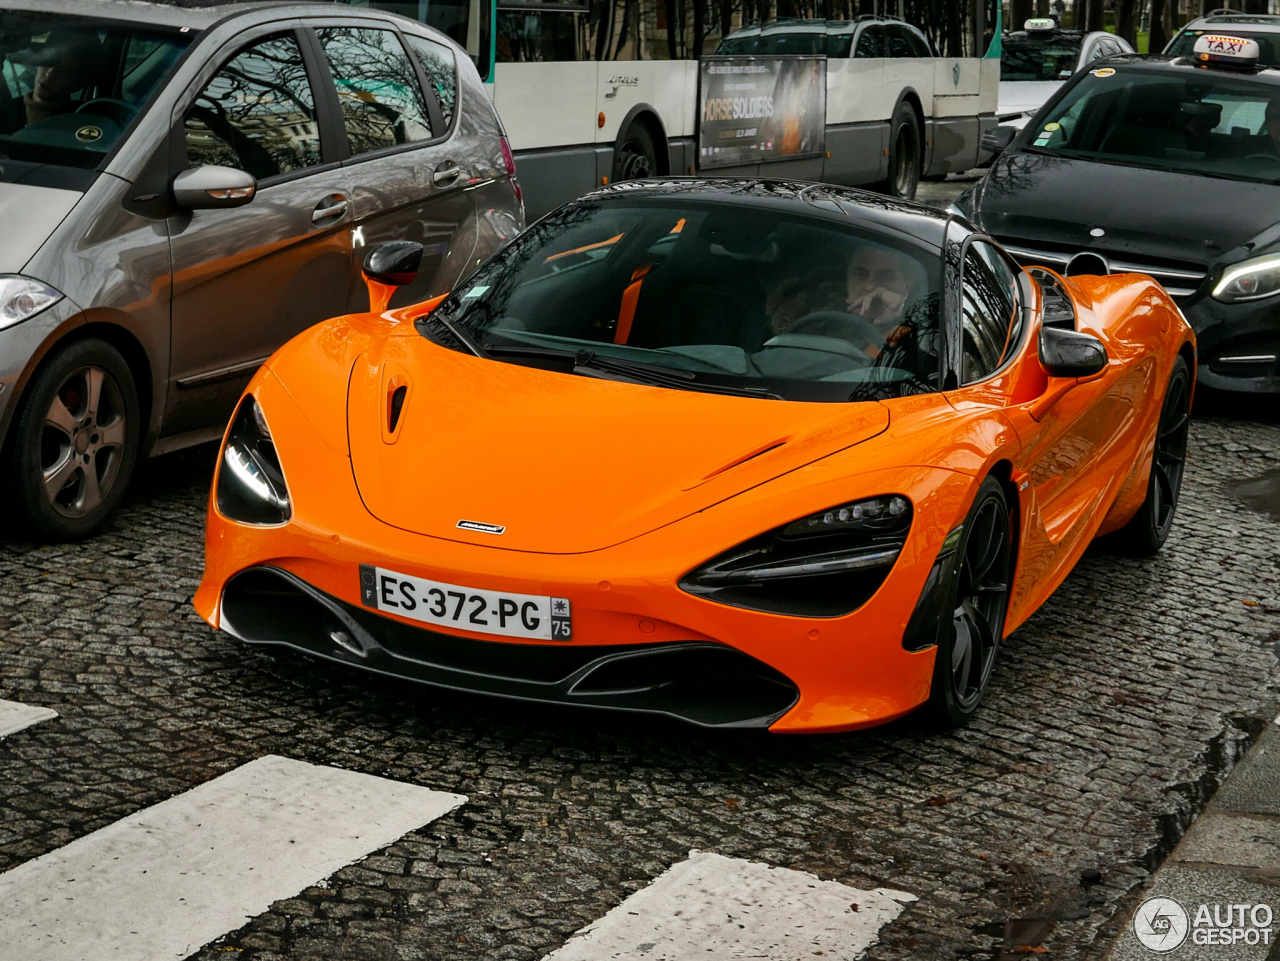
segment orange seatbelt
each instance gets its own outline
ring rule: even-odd
[[[615,331],[614,344],[626,344],[630,334],[635,315],[644,277],[651,271],[654,265],[650,263],[640,264],[633,272],[630,284],[624,290],[621,301],[617,326]]]

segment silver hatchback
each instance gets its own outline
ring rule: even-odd
[[[122,0],[0,0],[0,439],[7,511],[45,538],[66,539],[93,533],[118,504],[138,459],[217,438],[251,373],[280,345],[306,327],[335,314],[369,308],[359,269],[365,247],[386,240],[412,240],[424,245],[422,270],[396,303],[442,294],[524,225],[523,206],[506,137],[473,64],[456,44],[431,28],[395,15],[328,4],[242,4],[192,9]]]

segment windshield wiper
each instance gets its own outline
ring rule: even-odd
[[[478,357],[489,358],[490,354],[484,347],[469,334],[463,332],[460,327],[442,315],[433,317],[428,313],[428,317],[444,326],[469,352]]]
[[[617,375],[637,383],[719,394],[781,400],[782,396],[763,388],[709,384],[698,380],[695,372],[610,357],[604,357],[591,350],[578,351],[575,360],[574,372],[592,376],[603,374]]]

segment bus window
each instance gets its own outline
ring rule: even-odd
[[[514,9],[505,4],[500,4],[497,10],[495,52],[497,62],[560,62],[593,59],[583,47],[584,36],[583,25],[585,8],[568,5],[548,4],[544,8],[519,7]]]
[[[351,6],[371,8],[399,14],[424,23],[440,31],[468,52],[475,64],[482,80],[490,80],[491,12],[492,0],[338,0]]]
[[[875,25],[865,25],[859,34],[854,54],[854,58],[880,58],[884,56],[882,49],[882,33],[881,28]]]

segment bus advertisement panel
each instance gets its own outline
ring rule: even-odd
[[[826,108],[826,57],[783,57],[715,57],[702,60],[699,87],[698,167],[705,169],[821,155],[824,149]]]

